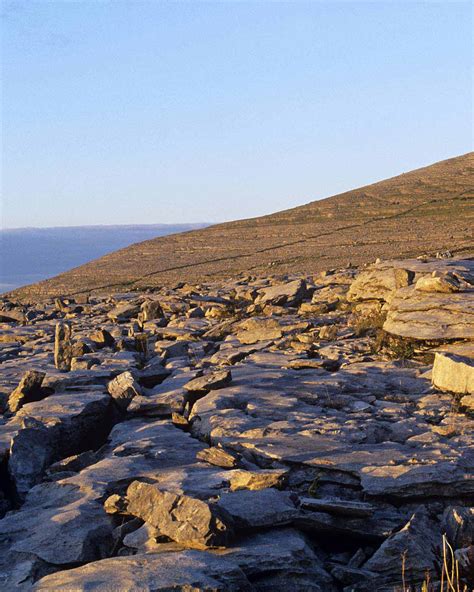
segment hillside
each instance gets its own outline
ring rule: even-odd
[[[468,153],[393,178],[275,214],[217,225],[199,230],[161,237],[135,244],[45,281],[19,289],[12,294],[16,297],[30,299],[100,290],[135,289],[184,281],[197,282],[207,279],[229,277],[241,273],[251,274],[310,273],[351,263],[357,265],[372,261],[376,258],[406,257],[448,249],[454,254],[464,254],[474,251],[473,231],[474,225],[474,153]]]

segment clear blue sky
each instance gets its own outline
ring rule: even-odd
[[[302,204],[472,150],[471,6],[469,2],[232,2],[44,1],[8,2],[2,2],[3,82],[3,227],[115,223],[215,222],[258,215]]]

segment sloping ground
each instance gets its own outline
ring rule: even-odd
[[[376,257],[387,258],[411,256],[448,249],[455,254],[474,252],[473,228],[474,224],[474,153],[468,153],[397,177],[296,208],[263,217],[222,224],[200,230],[163,237],[135,244],[53,278],[13,292],[14,296],[21,298],[36,298],[85,292],[102,289],[141,288],[183,281],[197,282],[207,279],[229,277],[243,272],[253,274],[315,272],[352,263],[357,265],[373,261]]]
[[[291,281],[263,278],[230,280],[157,290],[153,295],[138,292],[92,298],[89,306],[47,301],[0,310],[0,521],[0,591],[17,592],[203,591],[224,592],[391,592],[429,590],[421,583],[429,577],[430,592],[444,591],[449,558],[443,566],[441,547],[444,535],[456,554],[456,581],[450,590],[471,591],[474,569],[474,259],[382,261],[359,272],[353,268]],[[379,331],[382,307],[388,312],[383,340]],[[413,335],[417,342],[398,338]]]

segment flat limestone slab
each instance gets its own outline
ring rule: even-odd
[[[221,557],[215,557],[195,551],[185,551],[180,553],[166,553],[139,555],[131,557],[116,557],[92,563],[78,568],[60,572],[42,578],[35,586],[33,590],[46,592],[70,590],[78,591],[107,590],[152,590],[156,592],[175,590],[212,590],[218,592],[243,592],[252,590],[252,587],[238,565]]]
[[[474,394],[474,357],[462,356],[450,353],[436,353],[434,363],[432,374],[432,379],[433,385],[442,390],[463,394]]]
[[[398,289],[390,304],[386,321],[383,327],[386,332],[402,337],[420,340],[474,339],[474,290],[466,290],[462,292],[447,294],[435,292],[424,292],[416,290],[414,286]]]

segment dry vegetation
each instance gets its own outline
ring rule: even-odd
[[[473,152],[368,186],[272,215],[222,224],[199,230],[155,239],[133,245],[34,286],[15,292],[21,298],[37,298],[42,296],[72,294],[110,288],[119,290],[168,285],[181,281],[202,282],[211,279],[235,276],[242,272],[261,275],[287,273],[315,273],[326,269],[345,266],[349,260],[357,266],[372,261],[377,256],[383,259],[449,250],[454,254],[472,252],[472,227],[474,219],[474,195],[472,191]]]

